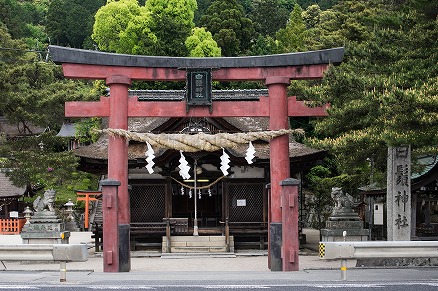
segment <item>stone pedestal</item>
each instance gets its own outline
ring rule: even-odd
[[[350,195],[344,194],[340,188],[332,188],[332,197],[336,203],[333,211],[326,223],[326,228],[321,230],[322,241],[364,241],[368,240],[369,230],[363,228],[363,223],[357,213],[352,210],[352,199]],[[343,236],[345,230],[347,236]]]
[[[24,226],[21,233],[23,244],[63,244],[69,242],[70,232],[64,230],[64,225],[54,212],[45,210],[36,212],[31,218]]]
[[[369,230],[363,228],[363,223],[360,219],[359,216],[350,209],[345,212],[346,213],[339,212],[334,216],[329,217],[328,221],[326,221],[326,228],[321,230],[322,241],[345,241],[363,241],[367,241],[369,234]],[[344,239],[343,232],[346,231],[347,236]]]

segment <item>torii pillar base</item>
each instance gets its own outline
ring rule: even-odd
[[[119,272],[119,243],[118,210],[117,212],[118,204],[118,188],[121,184],[119,181],[110,179],[100,181],[102,188],[102,195],[103,227],[104,230],[103,235],[103,272]]]
[[[282,236],[282,247],[281,251],[282,257],[282,271],[299,271],[299,260],[298,256],[299,252],[299,240],[298,217],[298,210],[299,206],[298,201],[298,189],[300,184],[300,180],[289,178],[280,182],[280,186],[282,187],[282,223],[283,227]]]

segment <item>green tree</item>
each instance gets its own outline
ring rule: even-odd
[[[438,63],[438,46],[436,40],[438,36],[438,20],[426,17],[421,10],[416,10],[411,1],[395,4],[390,1],[342,1],[326,14],[332,15],[324,20],[325,15],[321,12],[321,23],[332,23],[328,33],[324,36],[325,30],[320,31],[322,44],[326,45],[346,43],[346,59],[339,67],[334,67],[327,73],[319,92],[323,99],[331,104],[328,117],[317,121],[316,130],[322,139],[315,143],[330,149],[337,157],[342,172],[352,174],[359,168],[366,169],[367,158],[373,158],[376,170],[384,173],[386,169],[386,160],[387,146],[410,144],[416,152],[437,151],[438,107],[437,89]]]
[[[0,167],[10,169],[6,174],[15,185],[29,187],[34,191],[50,189],[55,189],[57,192],[57,204],[62,205],[68,201],[68,199],[75,199],[75,190],[79,189],[88,190],[95,190],[97,187],[97,179],[94,175],[78,171],[78,159],[72,151],[65,151],[65,146],[67,142],[64,138],[56,137],[55,132],[51,131],[35,136],[28,137],[10,141],[5,144],[0,144],[0,152],[1,162]]]
[[[171,18],[185,26],[189,27],[190,31],[194,26],[194,15],[197,8],[197,4],[196,0],[147,0],[145,6],[148,11],[153,15],[166,15]]]
[[[148,16],[146,10],[138,5],[137,0],[121,0],[119,1],[108,1],[108,3],[97,11],[93,28],[92,38],[97,44],[100,49],[105,51],[121,53],[130,53],[121,41],[121,37],[125,37],[124,33],[130,23],[133,23],[136,17],[141,16],[143,21],[148,22]],[[135,24],[139,23],[138,19]]]
[[[36,25],[44,24],[44,17],[45,9],[44,5],[37,5],[30,1],[4,0],[0,0],[0,20],[6,25],[9,31],[13,39],[24,38],[30,35],[28,24]]]
[[[204,27],[212,33],[214,39],[220,47],[224,56],[236,56],[240,54],[243,54],[249,49],[254,33],[253,23],[250,19],[245,17],[244,8],[235,0],[215,0],[210,6],[200,20],[200,25]]]
[[[279,4],[289,12],[293,10],[293,9],[296,4],[300,4],[296,1],[298,0],[279,0]]]
[[[255,41],[248,53],[248,55],[255,55],[253,56],[260,55],[266,55],[275,54],[277,51],[277,46],[274,38],[267,36],[259,35],[259,36]]]
[[[306,39],[308,35],[304,21],[302,17],[302,9],[297,3],[290,15],[289,20],[285,28],[280,29],[276,34],[277,45],[278,47],[278,52],[283,53],[300,51],[304,51],[306,49],[305,45]]]
[[[92,32],[94,20],[94,15],[99,8],[105,4],[105,0],[68,0],[52,0],[48,8],[47,15],[47,21],[46,28],[49,36],[52,42],[58,45],[80,48],[86,47]]]
[[[306,23],[306,27],[309,29],[314,28],[320,23],[320,15],[322,11],[321,10],[317,3],[306,8],[302,13],[302,17],[305,23]]]
[[[50,63],[39,62],[35,60],[34,62],[15,64],[17,65],[3,65],[0,75],[0,89],[2,93],[2,97],[0,101],[0,110],[9,121],[14,124],[23,129],[23,133],[32,134],[30,124],[53,128],[59,127],[64,119],[64,102],[76,100],[92,100],[96,98],[95,93],[92,92],[87,84],[64,79],[62,73],[61,68]]]
[[[194,25],[194,14],[196,7],[196,0],[174,0],[170,1],[158,0],[146,1],[145,6],[141,6],[134,0],[120,0],[122,1],[109,2],[96,13],[94,27],[92,36],[102,50],[120,53],[154,55],[183,56],[188,55],[184,44],[185,40],[189,35]]]
[[[221,57],[221,50],[216,43],[212,37],[211,33],[205,30],[205,28],[200,28],[196,27],[192,30],[192,34],[186,39],[185,44],[189,53],[189,56],[194,57]]]
[[[285,8],[281,7],[278,0],[254,0],[253,3],[253,9],[250,15],[250,19],[253,21],[256,32],[261,34],[264,36],[268,36],[274,37],[276,32],[281,28],[285,26],[288,20],[289,12]]]
[[[24,42],[20,40],[12,39],[12,38],[6,25],[0,22],[0,46],[4,48],[4,49],[0,51],[0,76],[2,75],[2,71],[6,68],[7,64],[11,64],[18,63],[22,60],[24,53],[25,55],[26,46]]]

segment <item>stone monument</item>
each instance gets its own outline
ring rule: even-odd
[[[366,241],[368,238],[369,230],[363,228],[363,223],[357,213],[353,212],[353,198],[347,193],[344,194],[341,188],[335,187],[332,189],[331,196],[335,203],[332,213],[326,222],[326,228],[321,230],[322,241]],[[346,237],[342,236],[346,231]]]
[[[407,241],[411,240],[412,223],[411,220],[411,186],[410,182],[411,174],[411,151],[410,146],[402,146],[398,147],[392,147],[388,148],[387,182],[387,241]]]
[[[56,192],[52,190],[46,190],[43,197],[39,197],[33,202],[34,212],[23,228],[21,234],[23,244],[55,244],[68,243],[70,234],[70,232],[64,231],[64,225],[61,220],[55,213],[54,204]]]

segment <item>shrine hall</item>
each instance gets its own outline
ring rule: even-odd
[[[303,167],[312,165],[311,159],[293,160],[300,155],[292,154],[296,144],[291,142],[290,135],[300,134],[298,130],[290,129],[289,117],[325,116],[326,107],[308,107],[305,101],[286,95],[291,80],[321,79],[329,66],[341,63],[344,55],[344,48],[266,56],[238,57],[196,58],[125,55],[59,47],[48,46],[53,62],[61,64],[66,78],[104,80],[108,86],[110,94],[95,102],[66,102],[65,112],[67,117],[108,117],[108,127],[102,132],[109,135],[107,142],[107,174],[100,184],[102,188],[103,240],[103,263],[105,272],[130,272],[130,252],[132,237],[140,236],[140,229],[157,227],[157,232],[162,231],[157,223],[166,223],[166,236],[162,238],[162,250],[169,251],[179,245],[189,245],[194,241],[209,241],[212,248],[224,237],[227,252],[232,246],[232,232],[257,236],[258,242],[263,248],[265,232],[268,240],[268,267],[273,271],[298,271],[299,231],[298,225],[300,180],[291,176],[302,171],[297,167],[291,167],[291,161]],[[186,82],[182,99],[151,98],[137,94],[129,95],[129,89],[133,82]],[[265,92],[245,92],[240,100],[234,93],[226,92],[224,100],[217,97],[222,94],[212,90],[212,82],[240,82],[257,82],[265,85]],[[319,153],[307,153],[315,162]],[[177,234],[183,234],[184,241],[177,241]],[[136,129],[128,129],[139,118]],[[142,174],[144,164],[149,176]]]
[[[155,152],[154,164],[154,173],[149,174],[147,170],[146,144],[131,141],[128,148],[128,155],[131,219],[131,231],[130,246],[132,251],[148,249],[162,250],[162,237],[166,235],[166,219],[177,225],[172,225],[171,234],[179,236],[186,235],[193,235],[193,225],[195,214],[194,199],[197,199],[197,221],[199,235],[224,235],[227,225],[232,239],[229,249],[248,248],[267,249],[268,237],[268,191],[267,186],[270,182],[269,171],[269,142],[264,140],[253,141],[255,152],[251,165],[245,160],[247,145],[226,149],[230,159],[229,175],[224,176],[220,169],[222,151],[186,153],[188,165],[192,165],[191,173],[197,170],[198,191],[194,193],[194,178],[185,180],[178,174],[180,153],[176,150],[164,149]],[[268,118],[131,118],[127,129],[134,132],[172,133],[179,132],[205,132],[212,134],[223,132],[238,132],[261,131],[268,129]],[[74,150],[76,156],[80,157],[81,170],[97,174],[105,177],[107,173],[108,135],[103,135],[97,142]],[[327,151],[313,149],[295,141],[291,134],[289,145],[291,177],[301,180],[302,173],[321,162]],[[258,98],[260,94],[267,94],[267,90],[219,90],[214,93],[213,99],[225,98],[229,99]],[[172,98],[176,91],[168,91],[166,97],[162,96],[165,92],[149,91],[130,91],[130,95],[135,95],[139,98]],[[102,212],[96,201],[96,206],[92,213],[93,220],[89,229],[101,226]],[[190,252],[190,248],[179,248],[173,247],[171,252]],[[192,251],[214,251],[206,247],[199,246]],[[222,252],[227,248],[223,246],[213,249]],[[184,92],[177,92],[182,99]],[[193,167],[196,158],[197,168]]]

